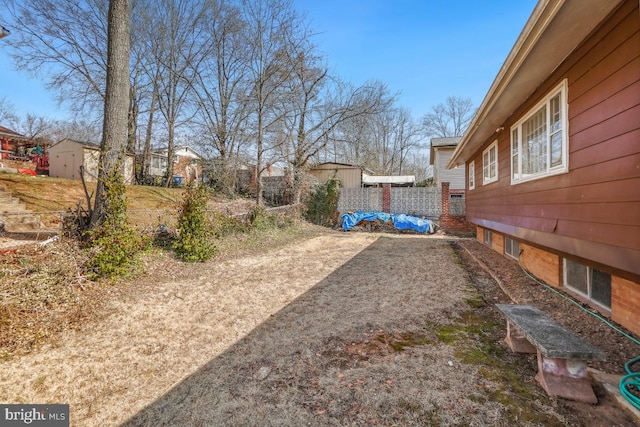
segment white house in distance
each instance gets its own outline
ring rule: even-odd
[[[450,182],[450,190],[461,190],[464,194],[465,186],[465,166],[462,165],[454,169],[445,168],[462,137],[439,137],[430,139],[430,163],[433,167],[434,184],[439,187],[442,182]]]
[[[98,175],[98,165],[100,153],[100,148],[98,144],[87,142],[83,142],[70,139],[64,139],[49,148],[49,176],[70,179],[80,179],[80,166],[84,166],[84,179],[88,182],[93,182],[97,181]],[[134,156],[131,154],[127,154],[125,160],[123,175],[125,184],[133,185],[135,181],[134,166]]]
[[[173,159],[174,163],[173,171],[175,180],[181,184],[184,180],[185,183],[202,180],[202,156],[196,151],[188,146],[180,146],[174,148],[174,155]],[[150,165],[148,172],[150,176],[159,178],[163,177],[167,169],[168,153],[167,149],[156,150],[151,154]]]

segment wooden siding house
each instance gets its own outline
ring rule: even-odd
[[[465,165],[461,165],[455,168],[448,169],[447,165],[451,157],[461,138],[462,137],[449,137],[445,138],[432,138],[430,141],[430,164],[433,168],[434,185],[440,187],[442,182],[450,182],[450,190],[462,190],[461,193],[464,193],[465,187]]]
[[[466,219],[477,225],[477,238],[495,250],[517,259],[525,268],[551,286],[562,289],[636,334],[640,334],[640,17],[638,0],[540,0],[449,162],[448,167],[467,165]]]
[[[98,175],[98,167],[100,152],[99,145],[94,143],[77,141],[69,139],[64,139],[49,148],[49,176],[70,179],[81,179],[80,174],[80,166],[84,167],[84,179],[88,182],[93,182],[97,181]],[[134,165],[134,155],[128,154],[125,159],[123,170],[124,184],[135,184]]]

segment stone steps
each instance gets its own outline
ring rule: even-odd
[[[31,232],[40,230],[44,227],[38,215],[27,209],[25,204],[21,202],[18,198],[12,196],[3,190],[0,190],[0,230],[17,233],[24,232]]]

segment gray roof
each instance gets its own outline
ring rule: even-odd
[[[431,146],[433,147],[452,146],[456,146],[460,141],[462,137],[439,137],[437,138],[432,138],[430,141]]]

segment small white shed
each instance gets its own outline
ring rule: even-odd
[[[98,165],[100,153],[99,145],[88,142],[82,142],[69,139],[65,139],[49,147],[49,176],[71,179],[80,179],[80,165],[84,166],[85,178],[86,182],[93,182],[97,181],[98,173]],[[127,154],[123,168],[124,178],[125,184],[134,184],[135,180],[134,167],[135,163],[133,155]]]

